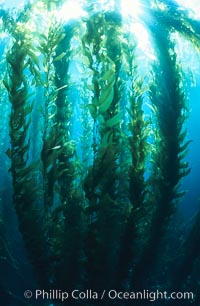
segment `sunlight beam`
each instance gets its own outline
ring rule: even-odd
[[[125,17],[131,17],[138,18],[142,13],[140,2],[139,0],[122,0],[121,3],[122,15]]]
[[[78,19],[81,17],[86,16],[86,12],[82,9],[82,5],[81,5],[80,1],[76,1],[70,0],[72,1],[68,1],[62,5],[62,6],[56,13],[58,19],[60,19],[65,22],[71,19]]]

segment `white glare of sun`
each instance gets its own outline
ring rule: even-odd
[[[179,5],[184,7],[189,10],[189,15],[194,18],[200,19],[200,1],[198,0],[194,0],[190,1],[186,0],[177,0],[177,1]]]
[[[149,36],[147,31],[144,26],[140,23],[136,22],[138,23],[132,23],[131,26],[131,32],[134,33],[135,36],[137,40],[137,45],[140,50],[142,50],[146,57],[152,60],[155,60],[156,58],[151,45]]]
[[[62,8],[58,10],[56,14],[59,20],[60,19],[64,21],[67,21],[71,19],[77,19],[81,17],[86,15],[86,11],[85,13],[82,8],[80,3],[76,2],[71,0],[72,1],[68,1],[61,7]]]
[[[122,14],[124,16],[129,16],[135,17],[137,18],[140,14],[141,16],[141,10],[140,1],[138,0],[124,0],[121,2]]]

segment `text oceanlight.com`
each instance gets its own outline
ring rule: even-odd
[[[40,289],[33,290],[35,291],[27,290],[24,292],[24,296],[26,299],[47,300],[58,300],[62,302],[66,301],[67,299],[80,300],[101,300],[105,299],[116,300],[148,300],[152,302],[160,299],[183,300],[194,300],[194,292],[171,292],[163,291],[155,290],[157,291],[144,290],[135,292],[133,291],[128,292],[118,291],[114,289],[110,290],[104,290],[101,292],[97,292],[92,290],[88,290],[82,291],[76,289],[70,292],[68,291],[64,291],[56,289],[52,290],[48,290],[48,291]]]

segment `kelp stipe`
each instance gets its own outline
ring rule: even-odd
[[[56,45],[55,51],[55,55],[53,60],[53,64],[55,68],[55,88],[57,93],[55,100],[56,109],[55,118],[55,122],[57,123],[56,130],[56,145],[58,148],[58,155],[57,157],[58,161],[57,170],[56,168],[58,184],[60,190],[58,192],[62,203],[66,202],[67,203],[73,188],[74,173],[75,169],[73,165],[75,150],[75,146],[71,140],[72,126],[73,106],[68,94],[69,88],[71,84],[69,72],[69,66],[71,58],[71,41],[75,33],[75,24],[71,23],[60,27],[60,34],[62,38]]]
[[[58,153],[57,149],[56,132],[56,126],[57,124],[55,120],[56,113],[57,111],[55,103],[56,96],[55,75],[55,71],[53,65],[53,56],[54,56],[56,47],[58,42],[63,39],[60,32],[60,28],[58,24],[52,22],[48,30],[47,34],[43,34],[40,36],[38,49],[41,53],[43,60],[42,67],[44,72],[42,85],[44,89],[44,94],[43,117],[44,119],[42,135],[42,145],[41,156],[43,168],[43,180],[44,202],[44,206],[46,214],[47,220],[50,215],[50,211],[54,201],[55,183],[56,180],[55,175],[56,161]]]
[[[48,288],[49,277],[48,254],[46,248],[46,243],[47,239],[42,218],[43,213],[36,204],[37,194],[37,189],[32,185],[31,176],[34,165],[29,163],[29,148],[30,144],[28,136],[28,132],[30,125],[30,115],[32,108],[29,100],[28,85],[25,74],[25,69],[27,69],[32,47],[30,41],[25,37],[25,33],[18,29],[12,32],[14,39],[13,44],[6,56],[7,64],[7,71],[4,80],[4,84],[8,92],[9,100],[11,104],[10,125],[10,130],[11,148],[6,152],[11,161],[11,166],[10,170],[12,175],[13,185],[13,199],[19,222],[19,227],[23,237],[27,250],[29,258],[33,265],[41,285]]]
[[[75,143],[72,139],[72,130],[73,110],[75,105],[69,96],[69,90],[71,83],[69,72],[69,65],[72,58],[72,40],[79,26],[77,23],[72,22],[60,28],[63,38],[57,45],[53,62],[55,69],[55,84],[57,93],[55,101],[57,109],[55,118],[57,123],[56,130],[56,145],[58,149],[56,173],[57,188],[61,203],[60,209],[61,217],[58,221],[63,223],[63,228],[61,234],[61,236],[56,238],[57,241],[60,245],[60,259],[58,259],[59,267],[57,262],[56,280],[60,287],[67,285],[69,289],[72,289],[80,284],[83,276],[84,256],[83,246],[85,227],[85,220],[83,214],[84,203],[83,194],[77,181],[80,174],[77,165],[79,162],[77,156]]]
[[[199,20],[195,20],[193,19],[189,16],[189,12],[185,9],[177,4],[174,0],[166,1],[159,0],[161,1],[157,2],[165,6],[165,10],[160,10],[157,6],[157,4],[155,6],[155,10],[152,11],[152,15],[154,19],[158,20],[160,24],[161,24],[167,29],[173,32],[177,32],[181,35],[187,40],[191,42],[195,47],[198,52],[199,52],[200,48],[200,25]]]
[[[145,203],[147,188],[144,176],[145,175],[147,158],[149,153],[147,147],[148,145],[147,138],[150,134],[150,120],[145,117],[143,109],[144,99],[147,92],[148,85],[144,85],[145,81],[143,77],[138,74],[137,67],[137,59],[135,51],[136,45],[135,39],[133,35],[124,34],[123,41],[123,52],[125,60],[124,66],[127,76],[127,81],[128,86],[127,93],[128,104],[126,107],[128,114],[128,120],[126,123],[127,135],[127,143],[124,144],[128,147],[128,153],[130,160],[125,170],[126,172],[128,168],[127,181],[128,179],[128,190],[126,190],[130,202],[129,213],[126,222],[124,232],[121,239],[120,254],[118,268],[118,278],[117,287],[121,288],[122,286],[128,289],[133,266],[138,257],[139,253],[137,249],[139,241],[140,239],[140,246],[142,249],[140,236],[141,236],[140,226],[144,227]]]
[[[155,46],[159,63],[153,67],[154,78],[151,88],[151,98],[152,104],[155,108],[159,134],[155,143],[156,151],[153,157],[153,163],[152,174],[149,180],[151,188],[149,201],[154,204],[151,222],[149,226],[149,235],[142,255],[135,269],[133,278],[139,289],[144,283],[145,279],[151,269],[152,264],[155,263],[156,257],[158,253],[159,242],[165,231],[170,217],[174,211],[178,200],[182,194],[179,189],[180,180],[191,171],[188,166],[188,162],[184,162],[185,153],[190,141],[185,142],[186,133],[184,129],[184,124],[188,115],[184,93],[181,87],[181,79],[180,75],[173,43],[170,38],[170,32],[165,28],[153,25],[148,28],[150,28]]]
[[[88,257],[88,261],[87,268],[89,280],[89,286],[96,288],[110,287],[114,281],[115,267],[117,261],[119,246],[119,238],[121,234],[123,215],[123,209],[118,202],[118,198],[117,189],[119,178],[120,165],[118,164],[120,151],[120,126],[121,118],[119,101],[121,97],[120,90],[120,80],[119,75],[121,64],[119,29],[120,24],[116,24],[114,19],[110,21],[108,15],[101,13],[96,13],[90,17],[86,24],[87,28],[87,32],[83,38],[83,50],[88,59],[88,67],[92,73],[92,83],[93,91],[92,102],[87,105],[93,120],[93,142],[94,158],[93,163],[84,182],[84,188],[88,202],[88,207],[87,212],[89,225],[86,253]],[[114,36],[110,46],[109,45],[109,34],[111,31]],[[104,278],[106,273],[109,276],[105,284]],[[115,16],[115,13],[110,13],[110,17]],[[121,20],[118,15],[116,20]]]
[[[52,263],[52,281],[55,286],[65,289],[67,285],[70,290],[70,286],[74,287],[76,283],[80,281],[80,264],[82,254],[80,250],[82,247],[83,235],[82,228],[83,224],[82,215],[82,204],[83,200],[81,191],[76,190],[76,178],[78,175],[76,166],[77,162],[75,142],[71,138],[73,107],[68,95],[68,91],[71,84],[68,70],[71,59],[71,40],[76,32],[75,29],[76,24],[64,24],[56,22],[51,16],[50,24],[46,34],[40,34],[38,49],[41,53],[43,61],[42,65],[43,71],[41,75],[43,89],[44,93],[44,102],[42,114],[44,118],[43,133],[43,141],[41,153],[43,168],[44,198],[45,215],[48,233],[50,243],[49,244]]]

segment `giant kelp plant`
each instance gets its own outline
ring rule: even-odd
[[[9,244],[12,238],[5,234],[6,221],[2,212],[6,206],[15,208],[21,239],[23,256],[27,258],[34,275],[29,270],[25,271],[32,280],[32,288],[39,286],[47,290],[58,289],[67,291],[89,289],[99,292],[115,288],[128,291],[150,289],[184,290],[188,286],[196,294],[198,276],[194,269],[200,270],[198,240],[199,213],[190,234],[182,245],[179,266],[171,259],[165,268],[165,281],[163,285],[162,260],[162,239],[170,230],[169,223],[183,194],[180,180],[191,172],[187,158],[190,142],[187,138],[186,120],[189,115],[186,84],[176,44],[176,34],[189,41],[194,48],[193,52],[199,52],[200,47],[199,22],[189,16],[188,12],[173,1],[140,1],[145,18],[140,21],[147,31],[154,54],[150,60],[140,61],[141,50],[137,35],[131,28],[137,28],[138,16],[123,20],[120,1],[115,1],[114,5],[85,1],[82,5],[83,18],[65,21],[60,19],[59,11],[69,10],[68,1],[33,1],[20,10],[0,10],[3,56],[1,64],[1,91],[0,110],[3,120],[1,124],[1,171],[7,182],[1,181],[0,238],[0,265],[14,265],[14,255],[20,260],[20,254],[10,255]],[[23,300],[20,289],[16,293],[8,280],[8,291],[1,280],[0,286],[6,305],[32,305]],[[109,300],[105,297],[101,305],[127,305],[128,301]],[[101,301],[87,300],[71,300],[69,304],[95,305]],[[4,195],[6,190],[12,190],[12,199]],[[134,305],[144,305],[149,302],[137,300]],[[49,305],[48,301],[35,301],[43,305]],[[61,305],[56,299],[54,305]],[[156,279],[152,276],[155,270]]]

